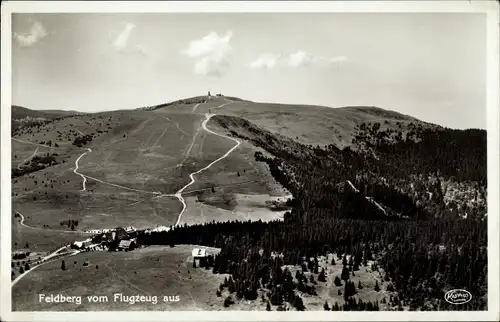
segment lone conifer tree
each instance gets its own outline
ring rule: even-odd
[[[345,265],[342,270],[341,277],[341,279],[345,281],[349,280],[349,271]]]
[[[305,310],[305,306],[304,306],[302,298],[296,294],[295,299],[293,304],[298,311],[303,311]]]
[[[61,265],[61,270],[66,270],[66,267],[65,262],[63,259]]]
[[[324,268],[322,268],[321,272],[320,272],[318,277],[318,281],[322,282],[326,282],[326,276]]]

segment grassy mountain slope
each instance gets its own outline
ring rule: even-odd
[[[12,143],[12,207],[24,215],[24,224],[14,219],[12,230],[13,248],[43,251],[68,242],[72,233],[80,239],[84,229],[134,225],[140,228],[174,224],[183,206],[173,194],[191,181],[190,174],[194,174],[195,182],[184,190],[187,207],[180,226],[169,232],[140,235],[139,242],[146,245],[198,244],[222,249],[203,272],[229,274],[235,281],[218,286],[225,298],[231,296],[241,303],[255,300],[257,294],[269,301],[273,309],[287,307],[298,309],[322,307],[318,299],[338,302],[346,310],[362,307],[378,305],[392,309],[452,309],[443,300],[444,290],[475,285],[473,299],[465,309],[485,308],[486,231],[484,218],[486,211],[486,131],[461,131],[448,129],[394,112],[372,107],[350,107],[334,109],[324,107],[257,103],[220,97],[211,99],[201,96],[147,108],[68,116],[38,123],[24,123],[14,133]],[[270,196],[287,199],[289,192],[294,197],[271,212]],[[334,276],[320,276],[321,268],[343,277],[333,294]],[[355,280],[367,290],[354,292],[349,281]],[[202,128],[208,113],[215,114],[207,124],[208,131]],[[78,222],[74,228],[66,226],[69,220]],[[217,282],[210,286],[214,294]]]
[[[223,104],[215,100],[195,109],[196,104],[174,104],[151,111],[139,110],[116,111],[70,116],[41,123],[30,123],[19,127],[13,135],[12,144],[13,209],[26,215],[26,224],[39,229],[61,231],[69,228],[58,224],[67,219],[79,221],[76,230],[132,225],[142,228],[174,224],[182,206],[174,196],[155,198],[159,194],[172,194],[190,182],[189,174],[207,166],[229,150],[235,144],[231,140],[211,134],[201,128],[201,124],[205,119],[205,111]],[[217,164],[196,176],[197,181],[185,190],[187,202],[191,205],[186,211],[185,217],[187,221],[205,219],[193,205],[200,200],[214,209],[221,208],[246,215],[254,213],[251,208],[237,204],[238,195],[255,195],[257,207],[264,207],[262,195],[280,196],[282,188],[275,182],[265,165],[254,160],[255,146],[244,143],[223,162]],[[12,242],[20,246],[27,242],[34,245],[33,234],[19,234],[17,228]],[[228,215],[205,210],[208,219],[227,220]],[[87,176],[83,192],[83,178],[74,172],[76,159],[80,159],[78,171]],[[267,216],[264,212],[258,216]]]
[[[295,195],[300,194],[299,185],[305,185],[316,173],[321,179],[323,171],[337,183],[348,181],[360,191],[360,196],[351,196],[368,210],[383,217],[389,213],[400,216],[416,215],[421,204],[431,205],[428,211],[457,213],[461,216],[472,212],[479,216],[484,215],[485,199],[484,183],[464,182],[442,167],[434,165],[440,159],[439,150],[420,149],[426,144],[414,143],[409,149],[431,164],[427,167],[411,168],[415,155],[401,159],[399,150],[406,150],[406,140],[420,141],[423,133],[443,133],[457,137],[459,150],[464,152],[468,142],[463,131],[452,131],[399,113],[374,107],[348,107],[336,109],[312,106],[256,103],[219,97],[210,99],[200,96],[160,105],[150,109],[127,110],[69,116],[54,119],[42,124],[30,124],[20,127],[14,136],[12,168],[14,179],[13,196],[25,204],[30,198],[43,198],[50,207],[61,198],[62,192],[71,192],[76,197],[82,188],[81,177],[73,172],[76,159],[89,147],[93,150],[82,158],[79,167],[81,172],[102,182],[88,178],[87,188],[92,193],[108,194],[118,190],[129,200],[139,200],[155,193],[172,194],[189,182],[189,174],[208,165],[234,146],[234,141],[210,134],[200,128],[207,112],[217,114],[207,126],[216,132],[243,139],[241,145],[227,159],[196,175],[197,181],[189,188],[196,191],[192,196],[209,204],[224,208],[232,204],[237,193],[273,193],[278,186],[272,176]],[[275,156],[287,180],[268,172],[268,165],[256,161],[252,154],[258,151],[266,154],[270,161]],[[474,153],[467,159],[465,151],[458,160],[471,171],[474,163],[463,161],[480,158],[485,148],[479,140]],[[40,175],[47,177],[57,173],[63,180],[50,179],[50,187],[40,186],[34,183]],[[397,206],[398,202],[387,198],[384,184],[397,198],[408,198],[406,208]],[[174,218],[177,207],[168,214],[160,215],[158,223],[167,223]],[[439,192],[428,194],[429,188],[437,178],[441,178]],[[392,175],[392,166],[395,162],[408,173]],[[465,198],[471,204],[468,210],[460,208],[457,203]],[[220,186],[210,198],[205,192],[213,186]],[[100,197],[84,198],[79,198],[94,203]],[[147,200],[149,205],[157,216],[159,210]],[[471,197],[467,191],[477,190],[479,195]],[[178,204],[174,197],[166,197],[169,203]],[[311,167],[305,172],[300,168],[306,163]],[[322,197],[317,203],[327,205],[328,201]],[[98,223],[93,219],[89,219],[89,228]],[[25,109],[21,109],[25,115],[36,115]],[[427,135],[427,143],[435,138]],[[196,213],[187,215],[196,218]]]
[[[323,146],[333,144],[339,147],[350,146],[356,126],[364,122],[382,122],[389,121],[393,123],[399,122],[405,125],[412,122],[425,123],[408,116],[374,107],[354,107],[332,108],[317,106],[292,105],[244,102],[236,104],[231,104],[224,108],[224,114],[242,117],[258,126],[275,133],[281,134],[293,139],[302,144]]]

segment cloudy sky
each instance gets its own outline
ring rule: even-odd
[[[353,13],[293,14],[158,13],[154,14],[13,14],[12,70],[13,92],[12,103],[34,109],[57,109],[95,111],[136,108],[170,101],[175,99],[205,94],[208,90],[255,101],[323,105],[333,107],[360,105],[376,106],[401,112],[432,122],[456,128],[486,128],[486,51],[484,15],[478,14]]]

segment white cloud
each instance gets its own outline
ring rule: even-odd
[[[20,33],[14,32],[14,37],[20,45],[26,47],[31,46],[38,42],[41,39],[47,36],[48,34],[46,30],[43,25],[39,22],[35,21],[32,26],[29,32],[25,33]]]
[[[281,55],[278,54],[267,53],[260,55],[256,60],[249,64],[249,67],[255,69],[265,68],[269,69],[275,67],[278,62],[281,56]]]
[[[343,56],[338,56],[328,57],[316,55],[300,50],[285,56],[279,54],[267,53],[261,55],[255,60],[248,65],[249,68],[254,69],[264,69],[262,68],[270,69],[282,65],[286,67],[295,68],[309,66],[326,66],[346,61],[348,59]]]
[[[347,60],[347,58],[343,56],[331,57],[327,57],[315,55],[301,50],[294,53],[289,55],[287,63],[289,67],[293,67],[294,68],[313,65],[325,65],[337,63],[342,62]]]
[[[138,53],[145,56],[150,56],[144,45],[140,44],[133,44],[130,40],[132,32],[136,27],[135,23],[125,22],[123,28],[113,41],[113,45],[117,51],[124,53],[132,54],[136,54]]]
[[[313,55],[300,50],[295,53],[289,55],[288,61],[288,65],[291,67],[297,67],[309,65],[315,61],[316,60],[314,56],[315,55]]]
[[[231,64],[229,57],[233,50],[230,41],[233,35],[232,31],[228,31],[224,36],[220,36],[215,32],[211,32],[203,38],[190,41],[188,47],[182,51],[183,54],[195,59],[194,72],[201,75],[220,77],[226,73],[229,69]]]
[[[128,23],[125,23],[124,29],[119,33],[115,40],[113,44],[118,50],[123,49],[127,46],[130,35],[133,29],[135,28],[135,24],[126,22]]]

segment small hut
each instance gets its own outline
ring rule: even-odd
[[[207,255],[206,249],[198,248],[194,248],[192,251],[193,260],[194,259],[198,259],[205,258]]]

